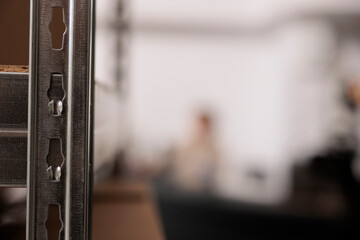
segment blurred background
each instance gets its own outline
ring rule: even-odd
[[[95,239],[268,239],[283,237],[294,239],[359,239],[360,209],[360,111],[360,2],[355,0],[281,1],[187,0],[177,1],[155,0],[103,0],[96,3],[95,92],[95,143],[94,147],[95,179],[93,234]],[[28,0],[18,0],[9,2],[0,0],[0,29],[7,29],[8,36],[14,36],[16,28],[8,19],[19,21],[19,16],[7,14],[12,4],[15,13],[21,8],[28,12]],[[17,45],[13,48],[1,49],[0,64],[27,64],[28,53]],[[23,29],[17,31],[26,35],[22,39],[27,47],[28,15],[23,15]],[[6,45],[9,38],[2,34],[0,46]]]

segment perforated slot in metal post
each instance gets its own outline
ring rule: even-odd
[[[45,224],[47,231],[47,236],[48,236],[47,240],[56,240],[60,239],[60,232],[63,226],[63,224],[61,218],[60,219],[61,214],[60,209],[60,205],[58,204],[50,204],[48,208],[47,220],[46,220]]]
[[[66,29],[64,21],[64,11],[63,7],[52,7],[52,19],[49,26],[49,29],[51,33],[52,37],[52,48],[55,50],[61,50],[63,47],[64,36],[66,31]]]
[[[46,160],[48,165],[47,171],[47,175],[50,181],[60,181],[62,173],[62,165],[64,161],[64,157],[62,152],[61,141],[60,139],[56,138],[52,138],[50,139],[49,148],[49,152]]]
[[[48,94],[49,100],[50,100],[48,105],[49,111],[50,114],[54,116],[58,116],[62,114],[64,106],[63,101],[65,97],[65,91],[63,87],[63,78],[61,74],[57,73],[53,73],[52,75],[51,73],[50,83],[50,87],[47,94]]]

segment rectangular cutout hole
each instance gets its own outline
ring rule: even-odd
[[[48,212],[47,219],[45,223],[45,225],[47,230],[48,240],[56,240],[60,239],[60,232],[63,226],[63,224],[60,217],[61,215],[60,209],[60,205],[58,204],[50,204],[48,208]]]
[[[64,11],[63,7],[53,7],[52,10],[52,17],[51,21],[49,25],[49,29],[52,37],[52,48],[55,50],[61,50],[63,47],[64,36],[66,31],[66,27],[64,21]]]

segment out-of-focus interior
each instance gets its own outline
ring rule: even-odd
[[[360,2],[355,0],[285,1],[184,0],[180,1],[151,0],[103,0],[96,3],[95,76],[95,142],[94,146],[95,182],[93,217],[93,238],[98,239],[272,239],[283,237],[294,239],[359,239],[360,210]]]

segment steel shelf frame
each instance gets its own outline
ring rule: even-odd
[[[27,187],[27,240],[47,239],[47,231],[45,225],[49,205],[54,204],[59,205],[61,221],[63,225],[59,235],[59,239],[90,239],[90,218],[92,179],[93,109],[93,92],[94,0],[31,0],[30,25],[30,59],[29,74],[23,73],[0,73],[0,109],[4,113],[0,118],[0,187]],[[52,49],[51,33],[49,29],[54,7],[59,7],[63,9],[65,30],[63,37],[63,46],[59,49]],[[49,92],[52,86],[61,86],[63,97],[54,97]],[[64,160],[55,166],[50,164],[60,156]],[[59,148],[53,148],[52,143],[59,143]]]

